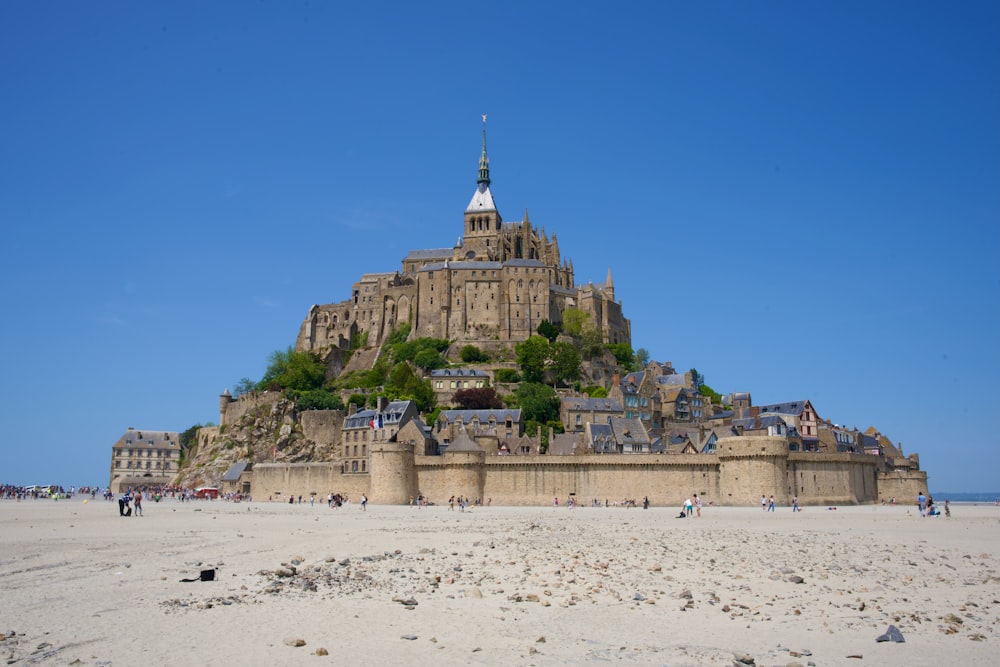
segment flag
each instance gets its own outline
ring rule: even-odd
[[[382,428],[384,424],[382,414],[378,413],[370,420],[369,424],[371,429]]]

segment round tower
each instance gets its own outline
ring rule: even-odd
[[[445,478],[447,494],[473,499],[482,499],[485,482],[485,452],[468,434],[463,426],[458,436],[448,447],[442,455],[446,464]]]
[[[219,408],[220,412],[219,425],[221,427],[227,424],[226,416],[229,404],[234,400],[227,387],[219,397]]]
[[[371,444],[369,473],[370,487],[370,500],[373,504],[398,505],[405,505],[416,493],[413,446],[409,443],[387,442],[376,442]]]
[[[720,471],[721,503],[725,505],[756,505],[760,500],[760,496],[774,496],[777,503],[786,504],[791,500],[787,496],[787,477],[788,445],[785,437],[773,436],[743,436],[721,437],[717,443]]]

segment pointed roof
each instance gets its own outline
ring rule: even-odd
[[[492,211],[496,211],[497,209],[490,191],[489,160],[487,155],[486,138],[486,114],[483,115],[483,127],[482,150],[481,157],[479,163],[479,173],[477,183],[477,189],[472,198],[465,212]]]
[[[444,453],[467,452],[483,452],[483,450],[468,434],[464,426],[460,429],[459,434],[453,442],[448,445]]]

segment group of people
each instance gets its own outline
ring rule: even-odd
[[[693,501],[690,497],[685,500],[679,515],[678,518],[690,518],[693,512],[697,518],[701,518],[702,501],[698,494],[694,494]]]
[[[940,516],[941,512],[935,504],[933,497],[928,494],[926,496],[922,491],[918,494],[917,501],[918,508],[922,517],[929,516]],[[944,512],[947,517],[950,517],[950,503],[946,499],[944,506]]]
[[[119,495],[118,500],[120,516],[142,516],[142,504],[143,494],[141,490],[135,490],[130,489]]]

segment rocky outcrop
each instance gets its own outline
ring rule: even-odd
[[[223,475],[233,463],[238,461],[292,463],[334,461],[336,437],[343,419],[343,413],[339,411],[298,411],[295,402],[285,398],[280,398],[272,403],[260,406],[246,413],[232,424],[221,428],[214,427],[205,429],[199,434],[197,448],[190,452],[176,483],[188,488],[204,485],[220,486]]]

